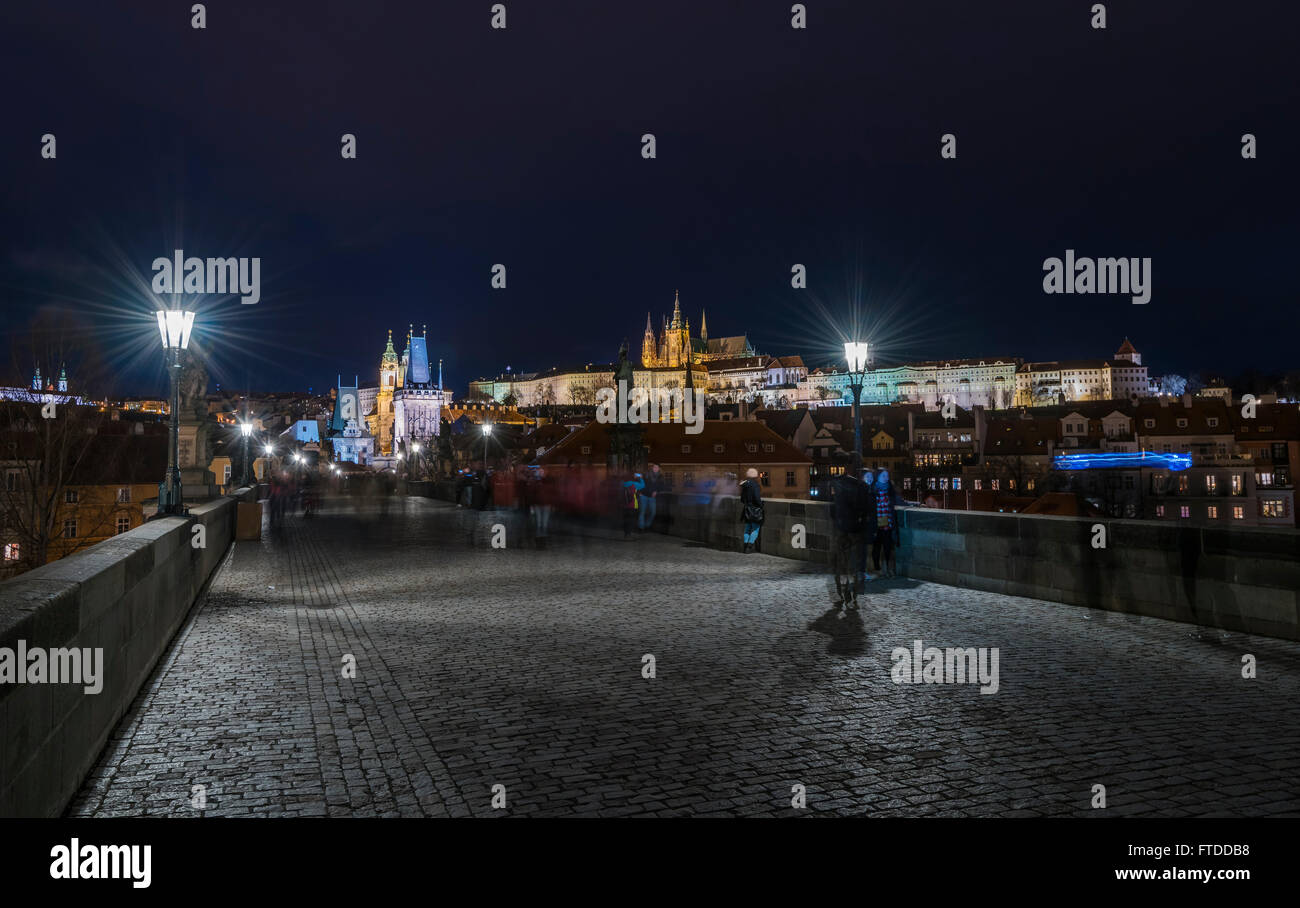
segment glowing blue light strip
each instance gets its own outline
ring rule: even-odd
[[[1094,453],[1058,455],[1054,457],[1054,465],[1057,470],[1079,470],[1095,468],[1120,467],[1145,467],[1166,468],[1172,471],[1181,471],[1192,467],[1192,458],[1190,454],[1172,453],[1143,452],[1137,453]]]

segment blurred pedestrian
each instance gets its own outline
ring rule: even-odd
[[[763,508],[758,478],[759,474],[756,468],[751,467],[746,470],[746,478],[740,485],[741,519],[744,525],[743,538],[743,552],[747,554],[754,551],[765,514]]]
[[[644,487],[640,493],[638,525],[639,531],[643,533],[653,528],[657,507],[656,495],[663,489],[663,481],[658,464],[651,464],[645,478]]]
[[[867,572],[867,554],[874,540],[875,511],[874,477],[871,471],[863,471],[860,479],[848,473],[835,478],[832,484],[832,521],[835,531],[833,566],[839,583],[841,574],[845,577],[853,577],[848,589],[838,590],[847,608],[856,608],[856,597],[861,594],[866,582],[876,579]]]
[[[644,489],[645,484],[641,473],[633,473],[631,478],[621,483],[622,503],[622,520],[625,539],[630,538],[637,525],[637,520],[639,509],[640,492]]]
[[[875,510],[875,536],[872,547],[872,559],[875,568],[879,573],[882,569],[882,555],[884,559],[884,576],[891,577],[895,576],[895,551],[899,538],[897,510],[900,503],[899,496],[892,483],[887,470],[881,470],[877,476],[874,486]]]

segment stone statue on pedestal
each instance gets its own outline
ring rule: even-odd
[[[626,420],[626,407],[616,407],[615,412],[623,411],[622,418],[611,424],[608,430],[610,442],[607,466],[610,471],[625,473],[641,465],[644,458],[644,448],[642,442],[642,426]],[[614,374],[615,393],[621,398],[625,395],[630,395],[634,386],[634,369],[628,358],[628,344],[625,339],[619,350],[619,363]]]
[[[179,422],[179,466],[181,471],[183,492],[186,500],[200,500],[215,497],[217,493],[215,478],[209,467],[212,457],[211,422],[208,417],[206,396],[209,377],[203,358],[191,349],[181,350],[178,386],[180,401],[178,410]]]

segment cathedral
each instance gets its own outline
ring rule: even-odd
[[[709,339],[705,314],[701,313],[699,337],[692,337],[690,321],[682,316],[679,296],[676,292],[671,320],[664,318],[661,331],[656,335],[648,312],[642,348],[641,367],[650,369],[663,368],[676,369],[684,367],[687,363],[696,364],[727,359],[755,356],[756,352],[749,341],[747,335]]]

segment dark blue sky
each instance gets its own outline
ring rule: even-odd
[[[484,373],[613,358],[625,336],[638,349],[646,311],[668,312],[677,288],[693,324],[704,307],[713,336],[747,331],[765,353],[831,354],[856,305],[886,359],[1011,354],[1035,359],[1108,355],[1129,335],[1156,372],[1297,368],[1294,270],[1300,154],[1295,2],[1109,2],[1107,30],[1089,28],[1091,2],[1027,0],[878,3],[808,0],[809,28],[790,29],[790,2],[702,0],[508,2],[508,29],[489,29],[489,2],[208,3],[208,29],[192,30],[188,2],[7,2],[0,13],[0,75],[8,89],[0,132],[0,291],[7,335],[20,332],[37,308],[55,306],[103,338],[126,391],[162,387],[152,301],[126,278],[179,245],[192,255],[261,257],[262,302],[206,302],[196,336],[208,339],[215,378],[230,386],[328,388],[338,372],[373,378],[387,329],[429,323],[430,351],[456,388]],[[1044,296],[1041,262],[1070,248],[1082,255],[1152,257],[1154,294],[1146,307],[1119,296]],[[1241,133],[1258,135],[1259,159],[1241,160]],[[808,266],[809,290],[790,289],[790,266]],[[957,135],[958,159],[940,160],[940,135]],[[357,135],[358,159],[340,159],[339,136]],[[40,159],[40,135],[57,135],[58,159]],[[508,289],[490,289],[490,267],[507,264]],[[640,136],[657,135],[658,159],[641,159]]]

